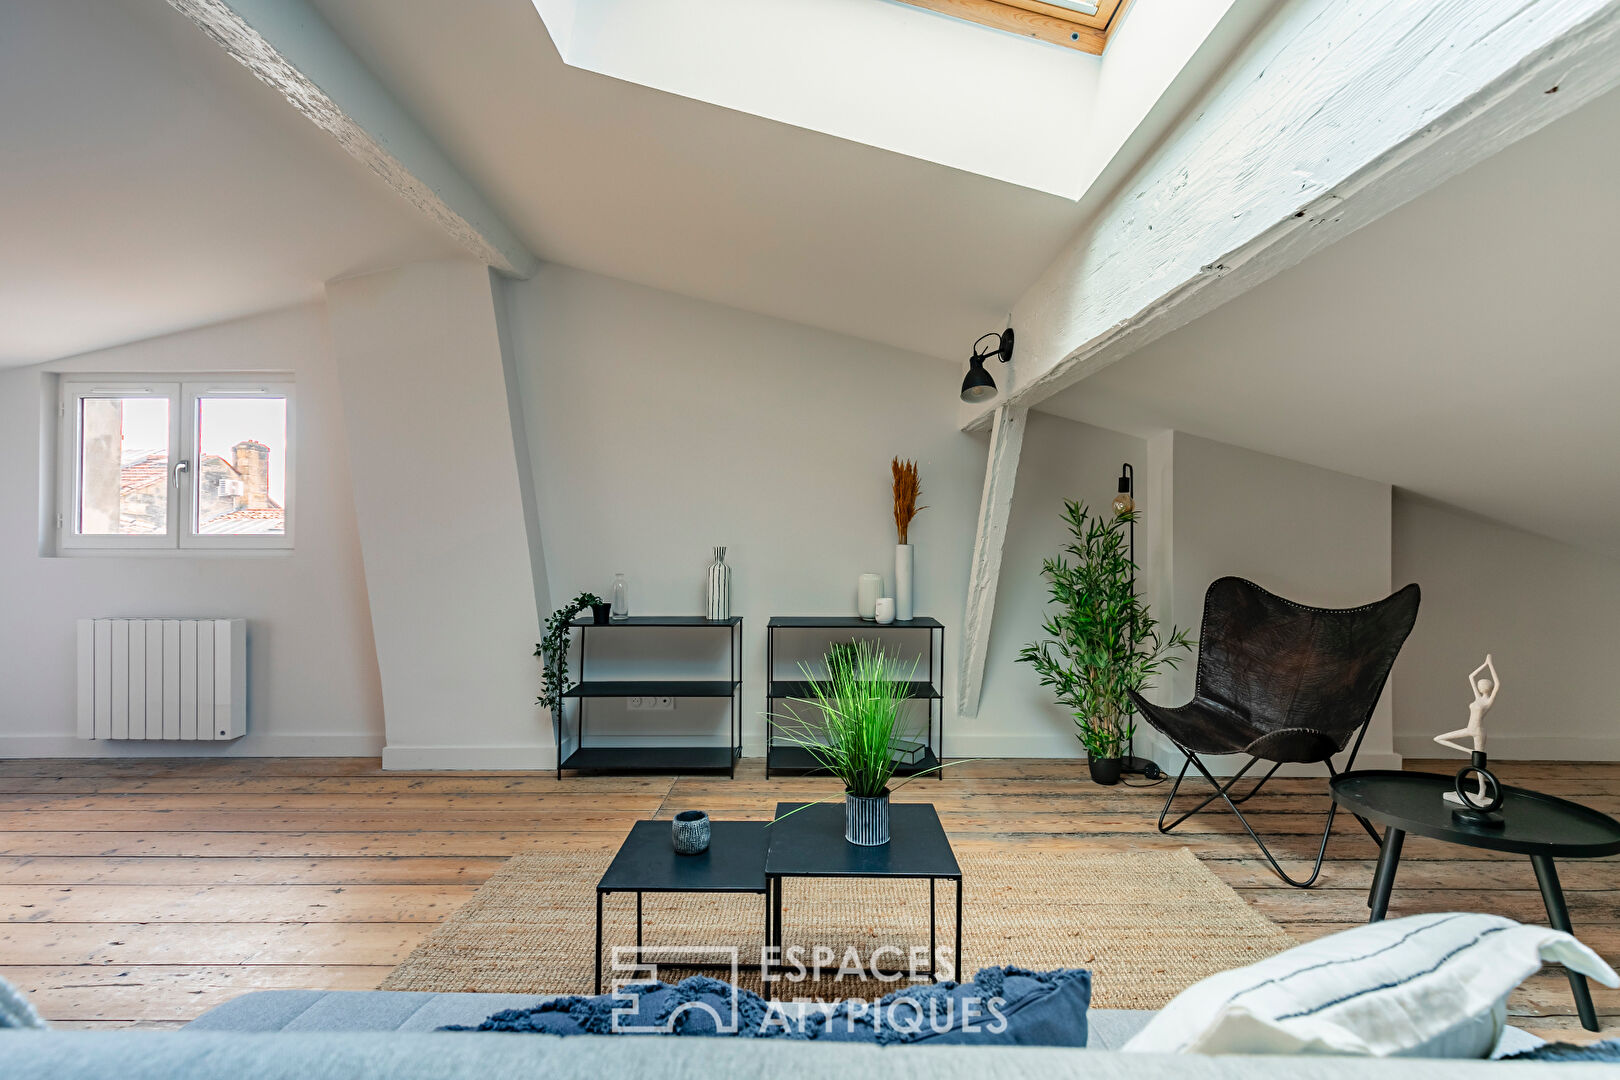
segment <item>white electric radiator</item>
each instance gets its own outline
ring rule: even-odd
[[[83,739],[185,740],[230,740],[246,734],[246,619],[78,619],[78,736]]]

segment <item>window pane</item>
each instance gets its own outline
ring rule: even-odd
[[[286,402],[284,398],[238,398],[212,397],[198,398],[198,429],[196,532],[207,535],[236,534],[283,535],[285,531]]]
[[[78,531],[84,535],[160,535],[166,532],[170,488],[168,468],[169,404],[167,397],[81,398],[80,419],[80,477],[77,513]]]

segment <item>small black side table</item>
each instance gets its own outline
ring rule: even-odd
[[[636,895],[636,956],[639,963],[643,946],[642,896],[643,892],[683,892],[700,893],[753,892],[766,897],[764,940],[769,941],[771,912],[764,868],[767,839],[765,822],[711,821],[711,848],[697,855],[681,855],[673,851],[670,820],[637,821],[596,888],[595,993],[602,994],[603,952],[603,902],[608,893],[633,891]],[[682,962],[678,967],[730,969],[730,965]]]
[[[1620,853],[1620,821],[1576,803],[1527,790],[1503,786],[1502,828],[1487,828],[1453,820],[1453,804],[1442,800],[1443,793],[1454,788],[1452,776],[1396,771],[1356,771],[1338,775],[1330,784],[1333,800],[1354,813],[1386,826],[1369,899],[1370,921],[1381,921],[1386,914],[1405,836],[1408,832],[1463,846],[1528,855],[1532,861],[1551,927],[1568,933],[1572,929],[1554,864],[1554,858],[1595,858]],[[1600,1030],[1586,978],[1571,970],[1568,974],[1582,1026],[1591,1031]]]
[[[788,802],[777,803],[763,871],[770,887],[768,930],[778,958],[782,944],[782,894],[784,877],[928,878],[930,894],[929,945],[930,969],[926,974],[934,980],[937,966],[937,941],[936,882],[942,879],[955,881],[955,949],[952,965],[960,981],[962,966],[962,872],[932,804],[890,803],[891,841],[886,845],[867,847],[851,844],[844,838],[845,810],[842,801],[811,805],[786,817],[804,804]],[[766,978],[767,997],[774,993],[774,978]]]

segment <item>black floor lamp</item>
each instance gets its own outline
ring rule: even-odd
[[[1122,464],[1118,485],[1118,492],[1112,506],[1116,515],[1133,514],[1128,522],[1128,557],[1131,568],[1130,579],[1131,591],[1134,596],[1136,584],[1134,494],[1134,467],[1128,462]],[[1134,755],[1134,729],[1122,765],[1122,772],[1130,774],[1140,774],[1151,780],[1162,779],[1163,773],[1155,761]],[[1136,642],[1134,621],[1129,636],[1133,648]]]

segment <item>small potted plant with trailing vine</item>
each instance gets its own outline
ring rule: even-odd
[[[903,705],[916,665],[907,670],[870,640],[834,645],[826,657],[827,677],[823,680],[802,664],[803,676],[811,682],[815,717],[808,720],[789,712],[773,716],[784,741],[806,750],[816,763],[843,783],[845,799],[846,841],[863,846],[878,846],[889,842],[889,801],[891,781],[899,765],[900,747],[918,735],[905,722]]]
[[[1053,606],[1041,628],[1049,639],[1026,645],[1017,659],[1035,667],[1041,685],[1052,689],[1056,701],[1070,711],[1087,755],[1091,779],[1100,784],[1115,784],[1120,778],[1125,751],[1135,731],[1127,690],[1141,692],[1163,668],[1176,669],[1194,644],[1185,632],[1172,628],[1167,636],[1161,636],[1155,619],[1135,591],[1135,570],[1125,542],[1125,529],[1135,518],[1134,509],[1106,518],[1090,514],[1085,504],[1065,499],[1064,519],[1073,538],[1058,557],[1043,560],[1042,570]]]
[[[581,612],[603,604],[601,598],[592,593],[582,593],[567,605],[554,611],[547,621],[543,640],[536,645],[534,655],[542,659],[542,693],[537,701],[549,710],[554,720],[561,717],[562,695],[566,688],[569,674],[568,657],[570,642],[570,625]]]

